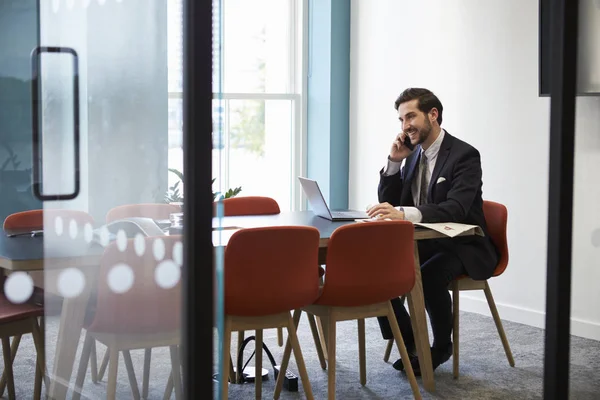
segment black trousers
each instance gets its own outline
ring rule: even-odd
[[[464,266],[458,257],[450,250],[438,245],[433,241],[421,241],[419,245],[419,257],[421,264],[421,271],[424,294],[425,306],[431,322],[434,342],[433,347],[444,348],[451,343],[452,321],[452,302],[448,287],[449,283],[459,276],[466,273]],[[413,352],[415,348],[413,332],[409,314],[399,298],[392,299],[392,304],[399,327],[408,350]],[[384,339],[392,339],[393,335],[387,317],[378,317],[381,331]]]

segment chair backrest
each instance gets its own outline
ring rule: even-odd
[[[311,304],[315,301],[319,294],[318,269],[318,251],[320,234],[316,228],[299,226],[282,226],[280,227],[252,228],[239,230],[232,235],[225,250],[224,263],[225,289],[225,313],[229,315],[244,316],[254,316],[269,315],[287,311]]]
[[[484,200],[483,205],[483,210],[489,234],[494,244],[499,252],[499,260],[494,272],[493,276],[497,276],[503,273],[507,267],[509,258],[507,239],[507,220],[508,216],[507,209],[504,205],[496,202]]]
[[[94,225],[94,220],[91,215],[83,211],[64,209],[37,209],[15,213],[7,216],[3,224],[3,229],[7,232],[11,232],[37,230],[43,230],[45,223],[50,224],[54,226],[57,217],[61,217],[63,225],[68,229],[70,223],[74,220],[78,227],[83,230],[83,226],[88,223]]]
[[[165,219],[169,219],[170,214],[182,212],[180,205],[175,205],[163,203],[143,203],[141,204],[133,204],[118,206],[108,211],[106,218],[106,222],[109,223],[119,219],[134,217],[142,217],[151,218],[156,220]]]
[[[317,304],[333,306],[356,306],[380,303],[405,294],[411,290],[415,282],[414,249],[414,225],[407,221],[383,221],[359,223],[343,226],[335,230],[329,240],[328,248],[326,277],[321,297],[317,300]]]
[[[116,242],[107,246],[100,262],[100,269],[97,281],[97,301],[95,314],[88,328],[94,332],[134,334],[174,332],[181,328],[181,291],[180,266],[173,261],[173,246],[183,239],[180,235],[165,236],[144,238],[144,245],[135,244],[133,239],[128,240],[125,250],[121,251]],[[164,257],[157,257],[154,245],[164,250]],[[162,250],[157,253],[162,255]]]
[[[225,199],[223,200],[224,216],[260,215],[265,215],[278,214],[281,212],[277,202],[273,199],[269,197],[255,196],[242,196],[240,197],[236,197]]]

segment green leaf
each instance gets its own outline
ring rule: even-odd
[[[169,168],[168,170],[173,173],[183,182],[184,180],[184,176],[182,172],[178,170],[173,168]]]
[[[241,187],[238,187],[234,189],[230,189],[225,193],[224,198],[229,198],[237,196],[241,191],[242,190]]]

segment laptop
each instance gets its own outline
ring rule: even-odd
[[[368,219],[369,217],[366,212],[362,211],[349,210],[331,211],[328,206],[316,181],[302,177],[298,177],[301,185],[315,214],[320,217],[333,221],[346,221],[358,219]]]

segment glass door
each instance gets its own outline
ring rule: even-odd
[[[211,127],[210,83],[205,85],[208,95],[187,89],[211,76],[195,76],[186,66],[204,56],[209,64],[210,50],[197,48],[187,57],[194,28],[184,23],[189,12],[210,17],[211,5],[193,5],[183,0],[6,0],[0,3],[0,183],[3,194],[0,206],[0,218],[16,222],[0,242],[0,266],[5,273],[4,294],[12,305],[31,306],[38,313],[37,324],[28,325],[37,341],[26,350],[44,366],[46,379],[38,379],[32,364],[29,375],[15,374],[16,397],[28,398],[40,389],[50,398],[185,398],[211,393],[212,360],[208,360],[202,393],[189,382],[192,371],[198,371],[193,355],[212,353],[212,327],[204,329],[203,343],[189,343],[196,336],[194,316],[212,315],[212,301],[191,313],[192,288],[212,294],[212,283],[202,275],[189,272],[188,267],[207,246],[192,250],[187,244],[210,226],[212,203],[201,204],[201,192],[209,192],[211,171],[195,170],[195,158],[186,157],[191,149],[199,159],[211,157],[210,131],[193,131],[196,136],[206,135],[207,141],[195,141],[183,133],[202,125]],[[192,216],[203,225],[185,226]],[[190,192],[185,183],[196,182]],[[188,394],[184,388],[196,388]],[[193,150],[185,143],[195,143]]]

